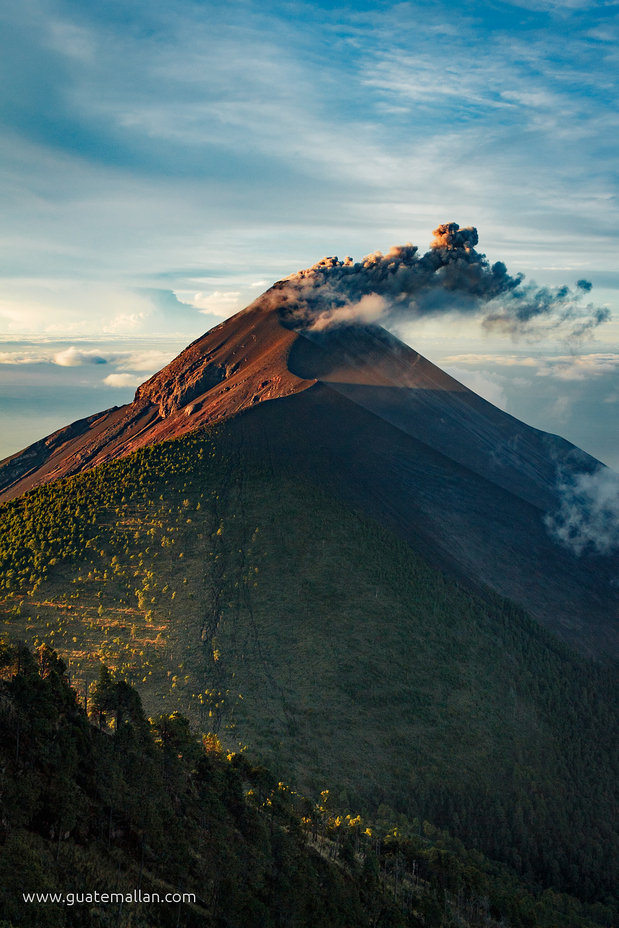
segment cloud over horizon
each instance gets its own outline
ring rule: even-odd
[[[108,386],[117,388],[138,387],[147,379],[147,377],[128,373],[124,373],[120,374],[111,374],[104,378],[103,383]]]
[[[528,356],[524,355],[468,354],[450,356],[445,359],[448,363],[487,364],[503,367],[524,367],[536,369],[536,376],[553,378],[565,381],[583,381],[619,372],[619,352],[595,352],[585,354]]]
[[[72,368],[87,365],[113,365],[122,370],[141,371],[156,371],[169,362],[175,355],[175,351],[167,349],[141,349],[128,350],[90,349],[78,348],[74,345],[57,352],[46,346],[32,345],[28,350],[6,351],[0,353],[0,364],[11,365],[38,364],[52,364],[62,367]]]
[[[104,357],[95,350],[88,350],[78,349],[73,346],[55,354],[52,359],[54,364],[66,367],[75,367],[87,364],[104,364],[109,363],[110,358]]]

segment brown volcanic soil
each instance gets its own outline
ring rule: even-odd
[[[133,403],[78,421],[0,464],[0,499],[8,500],[36,486],[126,455],[140,447],[172,438],[228,418],[240,441],[290,465],[395,532],[435,565],[479,588],[487,586],[523,605],[541,622],[588,654],[619,656],[617,568],[611,557],[575,556],[551,541],[544,527],[544,515],[558,505],[557,472],[594,471],[600,463],[561,438],[533,429],[488,403],[378,326],[341,328],[318,335],[291,331],[270,303],[272,292],[197,340],[166,367],[138,389]]]
[[[277,313],[264,309],[257,303],[213,329],[190,345],[168,365],[139,387],[131,404],[110,409],[76,422],[3,461],[0,465],[0,501],[11,499],[39,485],[86,470],[106,461],[125,456],[138,448],[178,436],[229,417],[258,403],[302,390],[314,383],[289,371],[287,361],[292,345],[299,336],[282,325]]]

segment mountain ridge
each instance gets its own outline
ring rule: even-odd
[[[520,490],[528,500],[546,508],[558,499],[551,491],[556,479],[556,463],[561,459],[589,473],[600,465],[594,458],[563,439],[536,430],[493,406],[378,325],[348,325],[319,333],[291,328],[285,306],[271,306],[277,284],[254,303],[191,343],[175,359],[137,388],[132,404],[114,407],[78,421],[0,462],[0,501],[19,495],[36,485],[71,475],[144,446],[220,421],[262,402],[301,392],[318,382],[327,383],[355,402],[439,450],[445,451],[479,472],[480,456],[470,461],[447,432],[442,439],[435,429],[447,420],[469,418],[478,432],[473,439],[483,442],[482,457],[495,459],[494,474],[485,466],[481,473],[513,492],[515,473],[505,459],[546,458],[544,476],[528,473],[528,488],[520,481]],[[546,443],[541,455],[533,445],[532,435]],[[496,460],[502,438],[505,444],[501,466]],[[395,389],[398,403],[380,393]],[[531,497],[531,479],[538,484],[537,499]],[[506,421],[505,436],[495,434]],[[501,482],[501,467],[508,469]],[[514,446],[525,444],[524,453]]]
[[[589,655],[619,657],[618,591],[613,584],[616,573],[614,558],[585,551],[579,557],[549,536],[544,519],[561,505],[557,473],[593,473],[604,465],[560,437],[538,431],[493,406],[379,326],[354,324],[317,331],[293,329],[285,304],[272,306],[279,292],[275,286],[249,307],[194,341],[177,358],[139,387],[133,402],[78,422],[0,464],[0,482],[5,500],[49,481],[78,473],[145,447],[229,420],[247,445],[283,457],[317,483],[326,482],[334,495],[386,525],[434,565],[478,590],[486,586],[522,605],[542,623]]]

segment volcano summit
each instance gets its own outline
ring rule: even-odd
[[[127,455],[138,449],[229,420],[241,444],[291,464],[298,472],[394,532],[431,563],[474,589],[490,588],[525,607],[540,622],[589,655],[619,656],[616,571],[612,558],[586,550],[577,556],[550,536],[544,522],[561,506],[560,478],[597,473],[604,465],[560,437],[535,430],[485,401],[381,327],[376,320],[404,313],[444,312],[457,305],[463,312],[483,311],[485,325],[512,329],[568,322],[581,331],[604,320],[588,306],[575,325],[578,294],[561,287],[556,293],[528,289],[499,263],[491,266],[475,250],[476,230],[460,230],[454,222],[437,228],[432,250],[419,259],[413,245],[371,255],[359,264],[332,258],[276,284],[249,307],[208,332],[137,389],[133,403],[80,420],[2,462],[0,466],[0,499],[8,500],[36,487]]]

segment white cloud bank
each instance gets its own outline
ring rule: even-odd
[[[592,474],[581,474],[574,477],[564,477],[560,479],[560,488],[562,495],[562,502],[558,511],[546,517],[546,526],[555,539],[578,555],[587,549],[602,554],[608,554],[619,548],[619,474],[609,468],[603,468]]]
[[[48,347],[34,345],[26,350],[6,351],[0,352],[0,365],[51,364],[71,368],[92,365],[110,364],[121,370],[155,372],[171,361],[177,352],[173,350],[155,349],[116,351],[79,348],[73,345],[60,351],[54,351]]]
[[[125,373],[120,374],[110,374],[104,379],[103,383],[108,386],[118,388],[130,388],[137,387],[147,379],[143,376],[135,374]]]
[[[104,357],[95,350],[82,350],[78,349],[74,346],[71,347],[54,355],[52,359],[54,364],[65,367],[74,367],[81,366],[85,364],[103,364],[108,363],[108,359]]]
[[[226,318],[234,314],[246,306],[251,301],[252,297],[248,299],[243,298],[241,291],[215,291],[209,294],[199,292],[192,294],[176,291],[177,297],[197,309],[204,314],[210,314]]]
[[[464,354],[447,357],[445,361],[452,364],[487,364],[505,367],[523,367],[536,368],[536,376],[550,377],[565,381],[580,381],[609,374],[619,370],[619,353],[610,351],[578,355],[535,356],[491,354]]]

